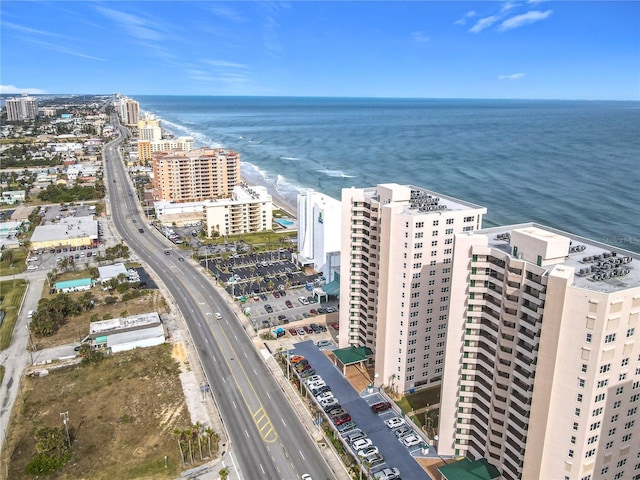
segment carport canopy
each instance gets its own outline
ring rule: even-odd
[[[337,360],[342,366],[343,375],[346,375],[345,369],[347,366],[365,362],[373,355],[373,351],[366,346],[358,347],[352,345],[352,346],[340,349],[333,350],[332,352]]]

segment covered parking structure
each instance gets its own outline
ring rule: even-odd
[[[355,365],[359,369],[364,368],[371,363],[371,360],[373,356],[373,352],[369,347],[363,346],[361,347],[352,346],[344,348],[333,350],[332,353],[334,356],[334,364],[337,368],[340,364],[343,376],[347,376],[346,368],[351,365]]]

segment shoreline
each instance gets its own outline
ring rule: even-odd
[[[261,177],[250,175],[242,169],[242,160],[241,163],[241,180],[252,186],[258,186],[265,187],[272,198],[272,203],[274,207],[276,207],[285,212],[292,218],[297,220],[297,205],[287,199],[274,188],[265,182],[263,182]]]

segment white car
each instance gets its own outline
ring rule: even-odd
[[[321,394],[317,397],[317,400],[321,402],[322,401],[327,399],[334,398],[334,397],[333,393],[329,391]]]
[[[412,434],[407,436],[400,439],[402,443],[403,443],[405,447],[409,447],[417,445],[421,442],[420,438],[414,434]]]
[[[32,317],[35,312],[34,310],[29,310],[27,313],[27,318],[32,318]]]
[[[215,313],[215,318],[219,320],[222,319],[222,315],[218,312]]]
[[[400,478],[400,473],[397,468],[393,467],[394,468],[386,468],[374,474],[374,478],[377,480],[394,480]]]
[[[37,270],[39,268],[38,265],[28,265],[27,268],[27,270]]]
[[[304,297],[300,296],[299,298],[298,296],[298,301],[303,305],[307,305],[309,304],[308,300]]]
[[[380,453],[378,447],[374,446],[369,446],[357,452],[358,456],[362,458],[364,457],[368,457],[372,455]]]
[[[321,387],[326,386],[326,383],[322,380],[317,380],[312,382],[311,382],[307,385],[310,390],[314,390]]]
[[[318,375],[312,375],[305,380],[305,383],[308,385],[315,382],[319,381],[323,381],[322,377]]]
[[[399,427],[405,424],[405,422],[402,418],[398,417],[394,417],[394,418],[389,419],[384,422],[387,427],[391,429],[394,429]]]
[[[355,451],[359,451],[364,449],[373,445],[373,443],[371,439],[367,438],[362,438],[353,442],[352,446]]]

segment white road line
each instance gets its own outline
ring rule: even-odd
[[[303,454],[302,451],[299,450],[299,453],[303,460],[307,460],[306,459]]]

